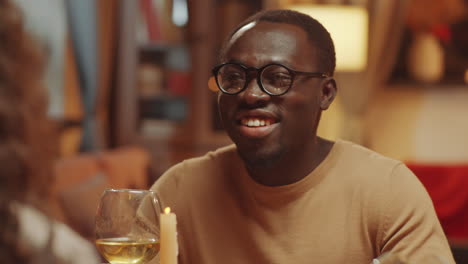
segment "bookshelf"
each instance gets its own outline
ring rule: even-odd
[[[220,44],[227,32],[243,19],[261,9],[262,1],[229,0],[231,1],[206,0],[188,1],[182,0],[142,0],[134,1],[120,0],[119,45],[114,102],[115,107],[113,122],[114,139],[115,145],[137,144],[143,146],[152,154],[155,178],[172,165],[184,159],[200,155],[231,142],[217,122],[216,95],[208,89],[207,84],[212,66],[216,64],[216,55]],[[186,3],[189,22],[185,25],[176,25],[171,16],[176,1],[178,5]]]

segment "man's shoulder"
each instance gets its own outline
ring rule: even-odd
[[[341,159],[352,161],[354,165],[362,165],[373,166],[394,167],[402,163],[401,161],[397,160],[374,151],[361,145],[349,141],[343,140],[339,140],[335,143],[340,151]]]
[[[234,159],[237,155],[236,146],[233,144],[227,146],[221,147],[215,150],[207,152],[207,153],[201,156],[190,158],[183,161],[185,167],[197,166],[204,165],[212,166],[219,162],[224,162],[224,160]]]
[[[338,177],[345,187],[353,190],[359,189],[362,196],[374,202],[371,203],[379,203],[383,201],[386,203],[398,192],[400,196],[413,197],[426,195],[424,188],[412,171],[401,161],[385,156],[360,145],[351,142],[343,141],[338,141],[337,146],[341,150],[334,175]]]
[[[227,170],[229,165],[239,158],[238,157],[235,145],[229,145],[206,153],[202,156],[195,157],[184,160],[174,165],[170,168],[157,180],[155,185],[178,185],[178,184],[182,178],[186,181],[190,181],[190,179],[196,180],[201,177],[209,177],[211,171],[215,171],[219,172],[222,170]]]
[[[384,185],[395,179],[395,174],[404,174],[408,176],[412,174],[403,162],[383,155],[365,147],[348,141],[340,140],[335,143],[337,148],[339,149],[339,156],[336,162],[340,174],[346,175],[349,180],[362,182],[366,182],[370,184]]]

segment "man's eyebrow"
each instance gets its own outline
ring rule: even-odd
[[[244,63],[242,61],[234,59],[229,59],[231,60],[228,60],[224,63],[235,63],[244,65]]]

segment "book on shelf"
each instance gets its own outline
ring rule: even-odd
[[[157,10],[154,4],[155,4],[153,0],[139,0],[140,13],[139,22],[139,28],[140,28],[139,32],[142,36],[142,40],[147,40],[142,43],[150,42],[159,42],[163,40],[162,35],[160,18]]]

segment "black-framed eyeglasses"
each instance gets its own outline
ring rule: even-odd
[[[245,90],[252,78],[257,78],[257,82],[260,88],[266,93],[273,96],[279,96],[285,94],[292,87],[294,80],[297,75],[305,75],[309,77],[320,78],[325,78],[329,77],[327,74],[319,72],[304,72],[291,69],[282,64],[274,63],[267,64],[259,68],[253,67],[248,67],[239,63],[225,63],[214,67],[212,71],[219,89],[225,94],[234,95],[239,93]]]

